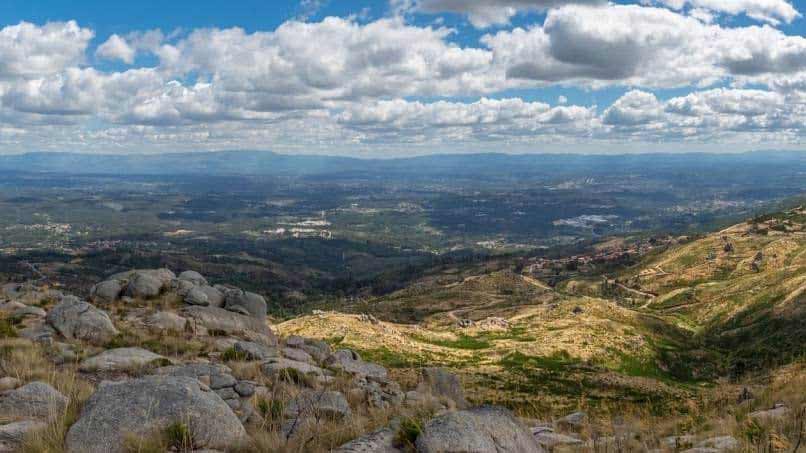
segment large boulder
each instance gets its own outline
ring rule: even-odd
[[[111,303],[117,300],[122,294],[124,287],[122,283],[118,280],[106,280],[93,286],[90,292],[90,299],[97,303]]]
[[[53,417],[59,416],[66,409],[69,399],[47,383],[36,381],[25,385],[16,389],[5,391],[0,394],[0,414],[19,417],[32,417],[36,418]]]
[[[205,291],[198,287],[192,287],[187,293],[184,297],[184,302],[190,305],[207,306],[211,303]]]
[[[85,359],[80,365],[81,371],[127,371],[140,369],[150,365],[163,365],[170,360],[162,356],[138,347],[133,347],[129,348],[121,348],[106,350],[97,355]]]
[[[118,280],[127,282],[133,279],[137,274],[148,275],[161,281],[163,285],[167,287],[169,285],[176,279],[176,276],[173,272],[166,268],[160,268],[158,269],[136,269],[118,273],[111,276],[108,278],[111,279]]]
[[[103,383],[87,401],[78,420],[69,430],[66,437],[67,451],[71,453],[124,453],[124,440],[129,436],[145,437],[154,435],[172,424],[179,423],[186,425],[195,447],[226,450],[238,446],[247,438],[246,430],[231,409],[218,395],[202,386],[198,380],[188,377],[164,376],[149,376],[144,378],[114,383]]]
[[[245,292],[238,290],[232,290],[227,292],[224,308],[228,310],[261,319],[265,319],[267,315],[267,304],[264,298],[257,294],[249,292]]]
[[[234,344],[233,348],[235,352],[241,355],[248,360],[266,360],[272,357],[278,357],[278,352],[276,348],[272,348],[258,343],[242,341],[239,341]]]
[[[144,320],[144,324],[149,328],[156,331],[163,331],[165,330],[177,332],[182,332],[185,330],[187,323],[187,319],[180,316],[172,312],[159,311],[150,315]]]
[[[304,375],[311,375],[320,376],[324,375],[324,370],[317,366],[304,362],[300,362],[280,357],[272,357],[261,365],[261,369],[264,374],[271,377],[281,376],[284,374],[288,375],[292,373]]]
[[[48,313],[46,320],[58,333],[68,339],[75,339],[87,341],[96,344],[103,344],[112,339],[118,332],[107,313],[95,307],[89,303],[72,296],[67,296]]]
[[[386,379],[388,372],[384,367],[377,364],[363,361],[357,352],[347,349],[341,349],[334,353],[325,360],[325,364],[330,367],[339,370],[355,375],[380,379]]]
[[[417,453],[484,453],[488,452],[509,453],[543,453],[543,449],[528,431],[506,409],[488,406],[470,410],[451,412],[435,418],[426,423],[416,442]]]
[[[208,285],[207,280],[199,273],[190,269],[179,274],[177,278],[184,281],[188,281],[198,286]]]
[[[190,306],[183,309],[182,313],[189,319],[191,327],[198,333],[221,333],[233,336],[240,336],[249,340],[270,346],[277,345],[277,338],[265,322],[265,320],[243,315],[215,307]]]
[[[164,284],[162,280],[160,280],[158,276],[146,273],[135,273],[126,286],[126,293],[129,297],[147,299],[159,296],[163,290]]]
[[[294,418],[307,417],[319,419],[323,418],[328,419],[340,419],[351,415],[351,409],[345,397],[340,392],[334,391],[325,391],[305,390],[294,398],[286,405],[284,413],[286,417],[294,419]]]
[[[421,369],[421,382],[417,390],[420,393],[429,393],[434,396],[442,397],[454,402],[457,408],[463,409],[468,406],[461,383],[456,375],[443,368],[437,368],[431,367]]]

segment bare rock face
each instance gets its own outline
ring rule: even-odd
[[[177,278],[184,281],[188,281],[198,286],[202,286],[208,284],[207,280],[199,273],[191,270],[187,270],[179,274]]]
[[[69,430],[66,437],[67,451],[71,453],[122,453],[125,436],[150,436],[174,423],[183,423],[189,430],[195,446],[200,448],[227,449],[238,445],[246,439],[247,435],[244,427],[228,405],[215,393],[202,386],[199,381],[191,377],[169,376],[150,376],[145,378],[113,383],[103,383],[86,403],[77,422]]]
[[[81,371],[126,371],[139,369],[147,366],[164,362],[170,363],[169,359],[144,349],[136,347],[130,348],[121,348],[106,350],[97,355],[85,359],[80,365]]]
[[[67,296],[47,314],[46,320],[58,333],[68,339],[75,339],[87,341],[96,344],[103,344],[112,339],[118,332],[107,313],[97,308],[92,305],[73,296]]]
[[[337,351],[325,360],[325,364],[332,368],[341,370],[354,375],[370,377],[378,379],[386,379],[388,372],[385,367],[372,363],[363,361],[358,353],[348,349],[343,349]]]
[[[249,340],[270,346],[277,345],[277,338],[265,322],[265,320],[243,315],[219,308],[213,307],[191,306],[183,309],[182,313],[190,320],[191,328],[197,331],[199,327],[211,331],[215,331],[234,336],[241,336]]]
[[[121,282],[117,280],[107,280],[94,285],[90,292],[90,298],[95,302],[101,304],[115,302],[121,295],[124,288]]]
[[[497,407],[488,406],[464,411],[451,412],[433,419],[426,424],[416,443],[418,453],[466,453],[470,452],[479,453],[488,452],[511,453],[541,453],[545,450],[540,446],[529,431],[525,428],[505,409]]]
[[[421,370],[422,381],[418,387],[418,393],[429,393],[434,396],[446,398],[454,402],[457,408],[462,409],[467,407],[468,403],[465,397],[463,389],[457,376],[443,368],[425,368]]]
[[[266,360],[272,357],[276,357],[278,353],[277,349],[268,347],[258,343],[242,341],[239,341],[234,344],[234,350],[238,353],[242,355],[248,360]]]
[[[285,409],[285,415],[290,418],[305,417],[311,417],[331,419],[340,419],[348,416],[352,413],[350,407],[346,399],[340,392],[334,391],[319,391],[309,390],[303,392],[289,402]]]
[[[158,276],[146,273],[135,273],[126,288],[126,293],[129,297],[147,299],[159,296],[164,286],[163,281],[158,278]]]
[[[35,381],[25,385],[16,389],[7,391],[0,393],[0,414],[24,417],[44,418],[57,416],[64,411],[68,403],[69,399],[47,383]]]
[[[224,308],[228,310],[257,318],[262,320],[266,318],[267,314],[267,304],[264,298],[257,294],[249,292],[245,292],[238,290],[232,290],[227,292]]]
[[[166,330],[178,332],[182,332],[185,330],[188,320],[174,313],[161,311],[152,314],[145,319],[145,325],[150,329],[158,331]]]

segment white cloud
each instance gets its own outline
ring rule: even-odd
[[[83,61],[86,47],[94,35],[91,30],[79,27],[75,21],[67,22],[53,22],[40,26],[25,22],[4,27],[0,31],[0,79],[19,77],[32,77],[56,73],[70,66],[77,65]]]
[[[542,11],[570,4],[605,5],[607,0],[476,0],[472,1],[460,0],[392,0],[392,5],[399,11],[414,11],[432,14],[449,12],[466,15],[471,23],[478,28],[485,28],[495,25],[503,25],[508,24],[511,18],[520,13]]]
[[[500,65],[510,78],[533,82],[575,84],[593,86],[612,85],[652,87],[672,87],[690,85],[708,85],[731,77],[772,73],[790,73],[806,69],[806,38],[786,35],[779,30],[766,26],[728,28],[704,23],[697,19],[660,8],[643,7],[636,5],[611,5],[599,8],[578,6],[569,6],[550,11],[543,25],[525,29],[518,28],[486,36],[481,39],[493,52],[495,65]]]
[[[694,11],[708,11],[716,13],[732,15],[744,14],[753,19],[774,24],[782,22],[790,23],[802,15],[787,0],[655,0],[656,3],[662,4],[679,11],[688,5]]]
[[[269,148],[280,150],[348,150],[352,152],[477,149],[493,145],[522,150],[561,144],[573,149],[602,143],[609,147],[640,143],[753,143],[768,140],[768,145],[805,143],[806,130],[806,40],[769,26],[729,27],[696,17],[692,5],[684,4],[684,12],[638,5],[564,6],[548,11],[544,23],[486,35],[477,47],[455,45],[455,29],[411,25],[398,16],[367,23],[334,17],[313,23],[290,21],[271,31],[248,32],[239,28],[194,30],[166,35],[156,30],[115,35],[99,45],[95,56],[137,65],[145,53],[159,60],[155,67],[136,67],[123,71],[103,71],[86,65],[85,56],[94,32],[71,22],[36,25],[23,23],[0,30],[0,149],[146,148],[151,149]],[[628,92],[609,106],[571,106],[563,92],[550,91],[556,105],[513,97],[513,93],[549,86],[595,89],[606,86],[626,87]],[[691,92],[665,101],[652,91],[661,87],[684,87]]]
[[[133,64],[136,50],[131,46],[122,38],[116,34],[113,34],[101,45],[97,48],[95,53],[97,57],[112,60],[116,59],[128,64]]]

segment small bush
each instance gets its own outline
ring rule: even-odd
[[[416,440],[422,432],[422,428],[420,422],[411,418],[404,418],[401,422],[394,439],[394,445],[398,448],[404,449],[405,451],[414,452],[416,448],[415,447]]]
[[[243,361],[247,359],[246,353],[237,351],[233,346],[224,351],[221,357],[223,361]]]
[[[16,338],[17,334],[12,324],[6,319],[0,317],[0,338]]]
[[[175,422],[167,427],[164,431],[165,442],[169,448],[174,448],[180,451],[189,451],[193,449],[193,441],[191,432],[186,424],[179,422]]]

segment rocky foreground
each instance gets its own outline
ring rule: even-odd
[[[653,446],[636,433],[603,436],[588,432],[587,414],[579,411],[552,422],[519,419],[506,409],[493,406],[471,407],[456,376],[441,368],[422,368],[417,382],[397,383],[384,366],[366,361],[354,350],[333,348],[325,341],[293,336],[279,339],[268,325],[266,302],[262,296],[224,285],[210,285],[203,276],[190,270],[177,275],[166,269],[121,272],[92,287],[89,302],[40,284],[6,284],[0,291],[0,451],[100,452],[203,451],[251,452],[292,451],[383,452],[538,452],[562,449],[601,451],[611,449],[706,452],[739,450],[739,441],[731,436],[672,436]],[[782,404],[751,416],[773,419],[789,414],[790,408]]]

